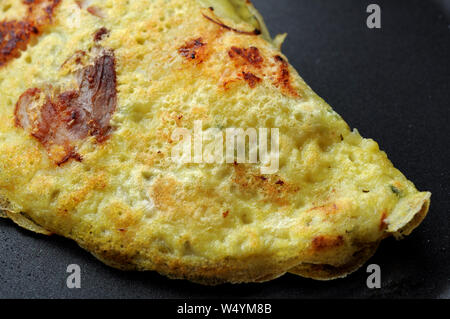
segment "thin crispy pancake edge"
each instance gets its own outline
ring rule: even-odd
[[[152,268],[159,273],[173,279],[185,279],[204,285],[216,285],[226,283],[263,282],[269,281],[282,276],[287,272],[307,278],[324,281],[343,278],[359,269],[375,254],[380,242],[376,242],[355,252],[352,259],[345,264],[340,266],[321,264],[300,263],[295,259],[287,260],[280,264],[266,267],[269,263],[252,269],[246,268],[246,260],[239,260],[234,267],[230,267],[225,260],[220,263],[216,263],[195,267],[186,266],[179,263],[174,265],[165,260],[155,263]],[[398,215],[402,214],[408,217],[399,222],[393,221],[388,226],[384,238],[392,236],[399,240],[410,234],[413,230],[419,226],[426,216],[429,210],[431,193],[426,192],[402,199],[394,210]],[[138,267],[131,257],[129,260],[126,256],[115,256],[114,253],[101,251],[96,247],[78,242],[81,247],[89,252],[100,261],[113,268],[126,271],[145,271],[151,269]],[[45,235],[53,234],[34,222],[23,213],[10,211],[5,206],[0,212],[0,217],[8,218],[21,227],[34,232]],[[412,207],[408,212],[398,211],[408,205]]]
[[[337,267],[331,265],[317,264],[301,264],[288,271],[297,275],[317,280],[331,280],[345,277],[361,268],[375,253],[379,245],[379,242],[364,248],[360,251],[355,253],[355,257],[345,265]],[[411,234],[412,231],[419,226],[426,216],[429,210],[431,193],[422,193],[423,199],[417,201],[415,196],[410,199],[405,199],[407,203],[411,203],[413,206],[411,213],[407,214],[408,218],[402,222],[389,224],[388,229],[385,236],[388,237],[392,235],[398,240],[402,239],[407,235]],[[398,215],[398,208],[401,208],[403,203],[401,201],[394,210]]]

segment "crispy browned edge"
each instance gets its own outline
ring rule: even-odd
[[[354,254],[349,262],[342,266],[335,266],[324,264],[320,264],[302,263],[289,271],[289,272],[300,276],[317,280],[329,280],[341,278],[345,277],[350,274],[356,271],[372,257],[375,253],[379,245],[379,242],[369,245],[365,247],[355,253]]]
[[[137,271],[154,270],[172,279],[185,279],[205,285],[216,285],[225,283],[260,282],[270,281],[284,275],[287,271],[300,276],[317,280],[328,280],[342,278],[359,269],[367,260],[371,258],[378,248],[379,242],[368,244],[355,253],[348,263],[338,267],[325,264],[299,263],[296,257],[277,263],[273,263],[268,258],[267,263],[258,261],[258,266],[250,269],[245,265],[252,263],[252,259],[232,260],[223,260],[219,262],[211,263],[206,261],[204,265],[192,266],[186,266],[178,261],[174,262],[160,259],[156,261],[151,261],[151,267],[140,268],[133,261],[133,257],[124,255],[113,251],[101,251],[95,244],[77,241],[80,246],[88,251],[105,264],[117,269],[128,271]],[[53,233],[34,222],[30,217],[23,213],[18,213],[8,210],[8,202],[0,200],[0,217],[9,218],[19,226],[37,233],[48,235]],[[427,214],[430,202],[426,200],[420,209],[406,225],[394,233],[386,232],[384,238],[391,236],[400,239],[409,234],[421,223]]]
[[[371,245],[367,246],[356,252],[348,263],[342,266],[336,267],[331,265],[319,264],[303,263],[293,268],[289,272],[305,277],[317,280],[330,280],[339,278],[343,278],[356,271],[362,266],[375,254],[380,242],[378,242]],[[424,202],[419,211],[415,213],[412,219],[403,227],[395,232],[390,233],[386,233],[383,239],[392,235],[398,240],[402,239],[405,235],[409,235],[413,230],[419,226],[426,216],[429,209],[430,203],[429,199]]]

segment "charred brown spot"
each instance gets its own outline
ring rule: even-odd
[[[229,211],[224,211],[226,212],[222,212],[224,213],[222,214],[225,219],[229,214]]]
[[[117,100],[115,62],[114,52],[107,50],[103,50],[91,65],[86,66],[77,73],[79,85],[76,90],[70,90],[58,93],[62,90],[54,89],[49,87],[44,89],[32,88],[23,93],[16,104],[15,113],[15,126],[24,128],[46,148],[50,156],[57,165],[62,165],[72,159],[82,161],[81,156],[76,152],[75,143],[91,136],[95,137],[98,143],[104,142],[109,136],[111,132],[110,120],[116,108]]]
[[[260,53],[258,48],[254,47],[245,48],[241,48],[234,46],[228,51],[228,55],[233,62],[235,67],[241,70],[238,74],[236,79],[228,79],[223,83],[223,87],[226,89],[229,84],[237,80],[245,80],[251,88],[255,88],[258,83],[262,82],[261,76],[261,67],[264,61],[263,57]]]
[[[212,18],[205,14],[202,14],[206,19],[216,24],[221,27],[234,32],[242,34],[251,35],[259,35],[261,34],[261,30],[257,29],[255,29],[252,31],[246,31],[233,28],[227,25],[217,18],[218,17]],[[209,10],[212,11],[214,10]]]
[[[249,172],[246,165],[235,163],[234,166],[234,174],[232,181],[238,185],[241,192],[254,195],[258,193],[262,194],[265,202],[270,202],[280,206],[284,206],[289,205],[291,197],[301,189],[298,186],[285,182],[283,187],[276,183],[281,179],[279,177],[274,175],[266,176]]]
[[[101,41],[104,37],[109,35],[109,30],[104,27],[102,27],[94,33],[94,41],[97,42]]]
[[[180,55],[190,60],[197,60],[198,63],[202,63],[206,56],[205,51],[206,42],[205,44],[200,36],[199,38],[186,42],[184,46],[180,47],[178,51]]]
[[[260,78],[256,76],[250,72],[243,72],[242,74],[244,79],[248,84],[251,88],[257,87],[256,86],[256,84],[261,82],[262,81],[261,78]]]
[[[383,211],[382,216],[381,214],[379,229],[381,231],[385,230],[387,227],[387,223],[385,221],[387,217],[387,211]]]
[[[8,22],[4,22],[0,23],[0,66],[2,66],[10,60],[20,57],[20,51],[25,50],[30,40],[32,33],[33,26],[27,22],[17,21],[12,21]]]
[[[274,57],[275,61],[279,66],[278,75],[277,73],[277,78],[274,84],[278,87],[281,87],[284,92],[292,96],[296,97],[300,97],[300,94],[293,88],[291,83],[291,79],[288,62],[280,56],[278,55]]]
[[[22,2],[28,6],[26,16],[20,21],[15,20],[9,21],[0,21],[0,67],[3,66],[13,59],[20,57],[20,52],[25,50],[32,39],[41,33],[41,29],[52,22],[52,18],[55,7],[60,3],[60,0],[26,0]]]
[[[228,53],[229,57],[235,61],[236,66],[242,65],[243,64],[250,65],[255,67],[260,68],[264,60],[260,53],[258,48],[254,47],[244,48],[240,48],[233,46],[229,51]]]
[[[338,247],[343,245],[344,244],[344,240],[343,236],[328,236],[322,235],[314,238],[312,242],[312,249],[315,251],[321,251],[330,249]]]

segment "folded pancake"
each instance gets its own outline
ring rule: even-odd
[[[183,278],[206,284],[267,281],[289,272],[316,279],[330,279],[344,276],[358,268],[373,254],[381,240],[391,235],[399,238],[409,234],[427,215],[431,193],[421,192],[396,169],[373,140],[363,138],[308,87],[279,50],[283,35],[272,40],[260,16],[248,0],[85,0],[44,0],[24,1],[8,0],[1,3],[0,22],[0,207],[2,214],[27,229],[44,234],[56,234],[72,239],[108,265],[125,270],[154,270],[173,278]],[[177,127],[193,131],[196,121],[202,121],[203,130],[234,128],[279,128],[279,170],[273,174],[262,174],[262,163],[177,163],[170,157],[176,144],[171,135]]]

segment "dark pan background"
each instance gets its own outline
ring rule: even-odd
[[[283,51],[308,84],[354,127],[364,136],[374,138],[387,153],[394,164],[422,190],[429,190],[433,193],[431,210],[425,221],[411,236],[400,242],[390,239],[383,242],[375,256],[368,262],[380,264],[382,272],[382,289],[369,290],[366,286],[366,266],[347,278],[328,282],[319,282],[288,274],[272,282],[261,284],[227,285],[216,287],[205,287],[184,281],[169,280],[153,272],[139,273],[127,273],[108,268],[71,241],[54,236],[47,238],[18,228],[10,221],[0,221],[0,298],[166,298],[240,297],[255,298],[374,298],[450,298],[449,273],[449,186],[450,132],[449,128],[450,86],[450,0],[433,1],[417,0],[372,0],[254,0],[254,4],[263,14],[272,34],[289,32]],[[382,7],[382,30],[371,30],[366,27],[366,6],[374,2]],[[82,270],[82,289],[66,289],[66,267],[70,264],[79,264]]]

